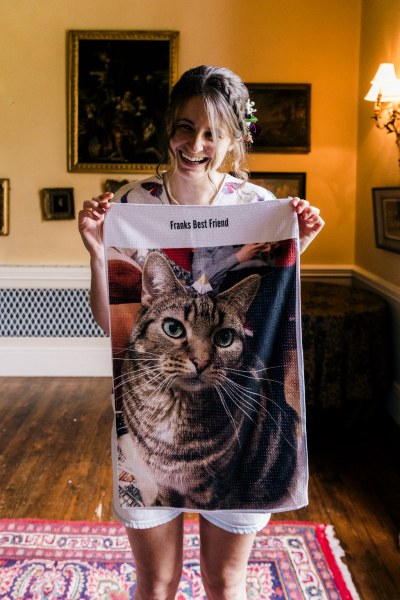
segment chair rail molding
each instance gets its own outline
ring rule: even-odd
[[[18,265],[12,266],[4,265],[0,265],[0,288],[62,288],[89,288],[90,282],[90,268],[87,266],[49,266]]]
[[[82,266],[15,265],[0,265],[0,288],[88,288],[90,284],[90,266]],[[354,269],[354,265],[301,265],[301,276],[305,278],[319,278],[336,280],[339,279],[349,279],[353,276]]]

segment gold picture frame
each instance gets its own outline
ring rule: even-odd
[[[73,188],[46,188],[41,191],[41,206],[43,219],[47,221],[50,220],[70,220],[75,219],[74,199]]]
[[[9,235],[9,213],[10,191],[10,180],[6,178],[2,178],[0,181],[0,235]]]
[[[159,141],[170,90],[177,79],[178,67],[178,31],[85,31],[73,30],[68,33],[68,171],[73,172],[119,172],[152,173],[163,158]]]
[[[275,195],[277,199],[282,199],[290,196],[304,198],[306,197],[306,172],[250,172],[250,181],[267,189]]]
[[[311,152],[311,84],[305,83],[298,84],[270,83],[246,83],[251,99],[255,104],[257,121],[256,126],[257,131],[252,146],[252,153],[289,153],[302,154]]]

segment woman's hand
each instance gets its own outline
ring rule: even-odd
[[[324,220],[320,216],[320,212],[318,208],[311,206],[308,201],[296,197],[292,199],[292,205],[298,216],[300,247],[300,253],[302,253],[319,233],[325,224]]]
[[[92,258],[101,256],[103,252],[103,232],[104,216],[111,205],[110,201],[113,196],[113,193],[105,193],[84,202],[83,207],[78,216],[78,228],[84,244]]]
[[[90,254],[91,259],[90,263],[91,271],[90,305],[94,319],[105,332],[109,335],[109,303],[108,290],[104,265],[104,255],[103,232],[104,216],[111,206],[110,201],[113,196],[113,193],[105,193],[84,202],[83,207],[78,216],[78,228],[84,244]]]

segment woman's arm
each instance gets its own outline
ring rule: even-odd
[[[109,201],[114,194],[107,193],[100,196],[84,202],[83,209],[79,212],[78,221],[78,228],[84,244],[90,255],[91,280],[90,297],[90,305],[93,316],[96,321],[105,333],[109,334],[109,303],[105,267],[103,235],[104,216],[111,205]]]

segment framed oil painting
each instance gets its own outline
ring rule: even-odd
[[[372,188],[374,217],[376,247],[393,252],[400,253],[400,187],[387,187],[383,188]]]
[[[110,192],[114,194],[123,186],[127,184],[133,180],[125,179],[106,179],[106,180],[103,187],[104,187],[104,192]]]
[[[0,235],[9,235],[9,207],[10,185],[10,180],[6,178],[2,178],[0,181]]]
[[[177,62],[178,32],[168,31],[70,31],[68,40],[69,50],[68,78],[69,84],[68,129],[68,170],[87,172],[115,172],[124,171],[146,173],[154,172],[157,165],[163,159],[159,140],[170,89],[177,79]]]
[[[253,136],[254,140],[252,151],[256,153],[309,153],[311,148],[310,134],[311,84],[282,84],[249,83],[245,84],[249,90],[251,100],[255,102],[257,122],[257,135]]]
[[[73,188],[46,188],[41,191],[41,205],[43,218],[46,220],[69,220],[75,218]]]
[[[278,198],[282,199],[290,196],[295,197],[305,198],[306,194],[306,173],[302,172],[252,172],[250,175],[250,181],[267,189],[273,193]]]

